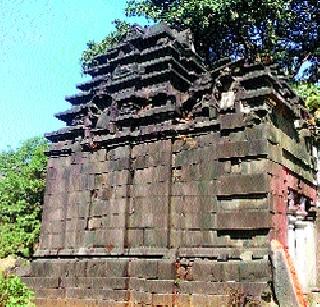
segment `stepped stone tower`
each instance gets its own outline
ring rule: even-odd
[[[161,24],[149,28],[132,30],[123,42],[96,59],[94,66],[86,71],[93,79],[77,86],[81,93],[65,98],[72,106],[70,110],[57,114],[57,118],[66,122],[66,128],[46,135],[51,142],[40,241],[30,271],[23,279],[35,290],[39,306],[94,306],[127,306],[131,305],[178,306],[229,306],[237,300],[243,303],[255,301],[267,305],[272,300],[295,300],[295,294],[281,257],[272,255],[271,241],[276,240],[290,253],[303,292],[318,286],[316,249],[317,235],[314,142],[313,132],[308,127],[309,114],[284,80],[277,76],[272,67],[259,64],[232,63],[226,60],[216,63],[215,69],[209,70],[198,55],[193,52],[187,32],[177,32]]]

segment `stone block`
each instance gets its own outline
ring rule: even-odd
[[[203,236],[202,247],[210,247],[217,246],[218,244],[217,231],[215,230],[203,230],[202,232]]]
[[[220,262],[204,260],[199,260],[194,262],[192,268],[192,272],[193,280],[197,281],[216,282],[239,282],[240,278],[240,267],[241,263],[237,262]]]
[[[64,298],[65,292],[63,289],[53,289],[39,288],[41,289],[35,289],[34,291],[35,293],[35,297],[41,299],[60,299]]]
[[[144,245],[147,247],[165,247],[167,246],[167,242],[168,230],[165,228],[156,228],[152,229],[145,229],[144,232]]]
[[[217,229],[244,229],[265,228],[271,228],[272,224],[271,216],[270,212],[262,211],[250,211],[240,210],[242,211],[222,212],[217,212]]]
[[[157,275],[158,269],[158,264],[157,260],[140,260],[136,259],[131,261],[130,260],[129,271],[129,276],[134,277],[144,278],[147,279],[149,278],[154,279],[158,277]]]
[[[128,247],[136,247],[143,246],[143,229],[129,229],[128,231],[127,229],[128,237]]]
[[[215,229],[217,226],[217,217],[216,213],[207,212],[203,210],[201,211],[200,220],[200,228],[206,230],[211,229]]]
[[[191,307],[192,305],[192,296],[188,294],[177,294],[175,298],[175,301],[178,307]],[[199,305],[194,305],[197,306]]]
[[[155,306],[172,306],[173,302],[173,295],[171,294],[153,294],[152,297],[152,305]]]
[[[265,211],[269,209],[269,204],[270,202],[267,196],[261,195],[262,196],[257,196],[253,198],[251,197],[240,197],[236,196],[230,197],[224,197],[226,198],[220,197],[220,198],[217,202],[217,206],[218,212],[235,211],[243,210],[252,211],[252,210],[259,211],[257,210]]]
[[[198,247],[202,246],[203,240],[202,232],[199,230],[189,230],[185,232],[185,240],[184,238],[185,246],[188,247]]]
[[[87,295],[88,298],[92,298],[103,299],[113,301],[128,301],[130,296],[130,294],[128,290],[91,290]]]
[[[220,115],[221,130],[233,130],[236,128],[242,127],[245,125],[244,118],[244,114],[242,113],[236,113],[232,114]]]
[[[115,260],[108,259],[106,262],[106,276],[111,277],[127,277],[128,275],[128,259],[113,259]]]
[[[191,301],[192,306],[207,306],[208,304],[208,296],[204,295],[194,294],[190,297],[192,298]]]
[[[235,195],[248,194],[267,193],[270,189],[270,180],[267,175],[263,174],[253,174],[251,175],[238,175],[224,176],[220,177],[217,181],[217,195]]]
[[[30,287],[37,290],[40,289],[57,289],[59,285],[59,278],[57,277],[26,277],[25,280],[29,286]]]
[[[225,173],[224,164],[224,163],[217,161],[211,161],[213,162],[205,163],[205,162],[200,164],[199,167],[200,176],[201,180],[214,180],[221,176]]]
[[[147,292],[135,290],[131,290],[130,293],[130,302],[134,304],[135,307],[138,304],[142,304],[142,306],[151,305],[152,303],[152,294]]]
[[[162,259],[157,261],[158,268],[157,271],[157,275],[160,280],[174,280],[175,274],[175,262],[172,260]]]
[[[265,260],[257,260],[255,261],[245,262],[241,262],[240,265],[240,281],[262,282],[266,282],[271,281],[271,267],[269,262]]]

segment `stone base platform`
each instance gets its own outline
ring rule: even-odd
[[[31,271],[21,278],[36,292],[36,306],[174,306],[228,306],[239,303],[259,303],[253,306],[268,306],[267,302],[271,300],[272,292],[270,288],[271,278],[271,271],[268,259],[260,259],[247,261],[239,260],[218,261],[214,259],[182,259],[110,258],[51,259],[38,259],[32,262]]]

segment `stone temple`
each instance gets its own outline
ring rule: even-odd
[[[86,71],[92,79],[77,86],[79,93],[66,98],[72,108],[55,116],[66,123],[66,128],[45,135],[52,143],[48,153],[47,186],[44,199],[43,218],[40,240],[29,271],[22,277],[36,292],[38,306],[270,306],[275,303],[281,306],[307,306],[303,294],[316,290],[320,283],[320,264],[316,246],[320,229],[317,219],[316,165],[315,134],[309,124],[311,117],[300,100],[273,66],[254,63],[219,61],[210,70],[194,51],[188,32],[179,32],[162,24],[148,28],[132,30],[122,42],[95,60],[95,65]]]

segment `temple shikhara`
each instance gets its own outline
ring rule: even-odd
[[[65,99],[72,105],[69,110],[56,114],[57,118],[65,122],[67,127],[45,135],[52,143],[48,153],[47,185],[44,200],[41,236],[30,270],[23,278],[36,292],[38,306],[272,306],[307,306],[304,296],[320,287],[320,254],[317,249],[320,231],[317,215],[316,160],[316,133],[310,125],[311,118],[301,99],[297,97],[274,66],[255,63],[220,61],[209,68],[193,50],[192,39],[187,31],[179,32],[163,24],[132,30],[122,42],[95,60],[95,64],[85,72],[93,78],[77,86],[80,92]]]

